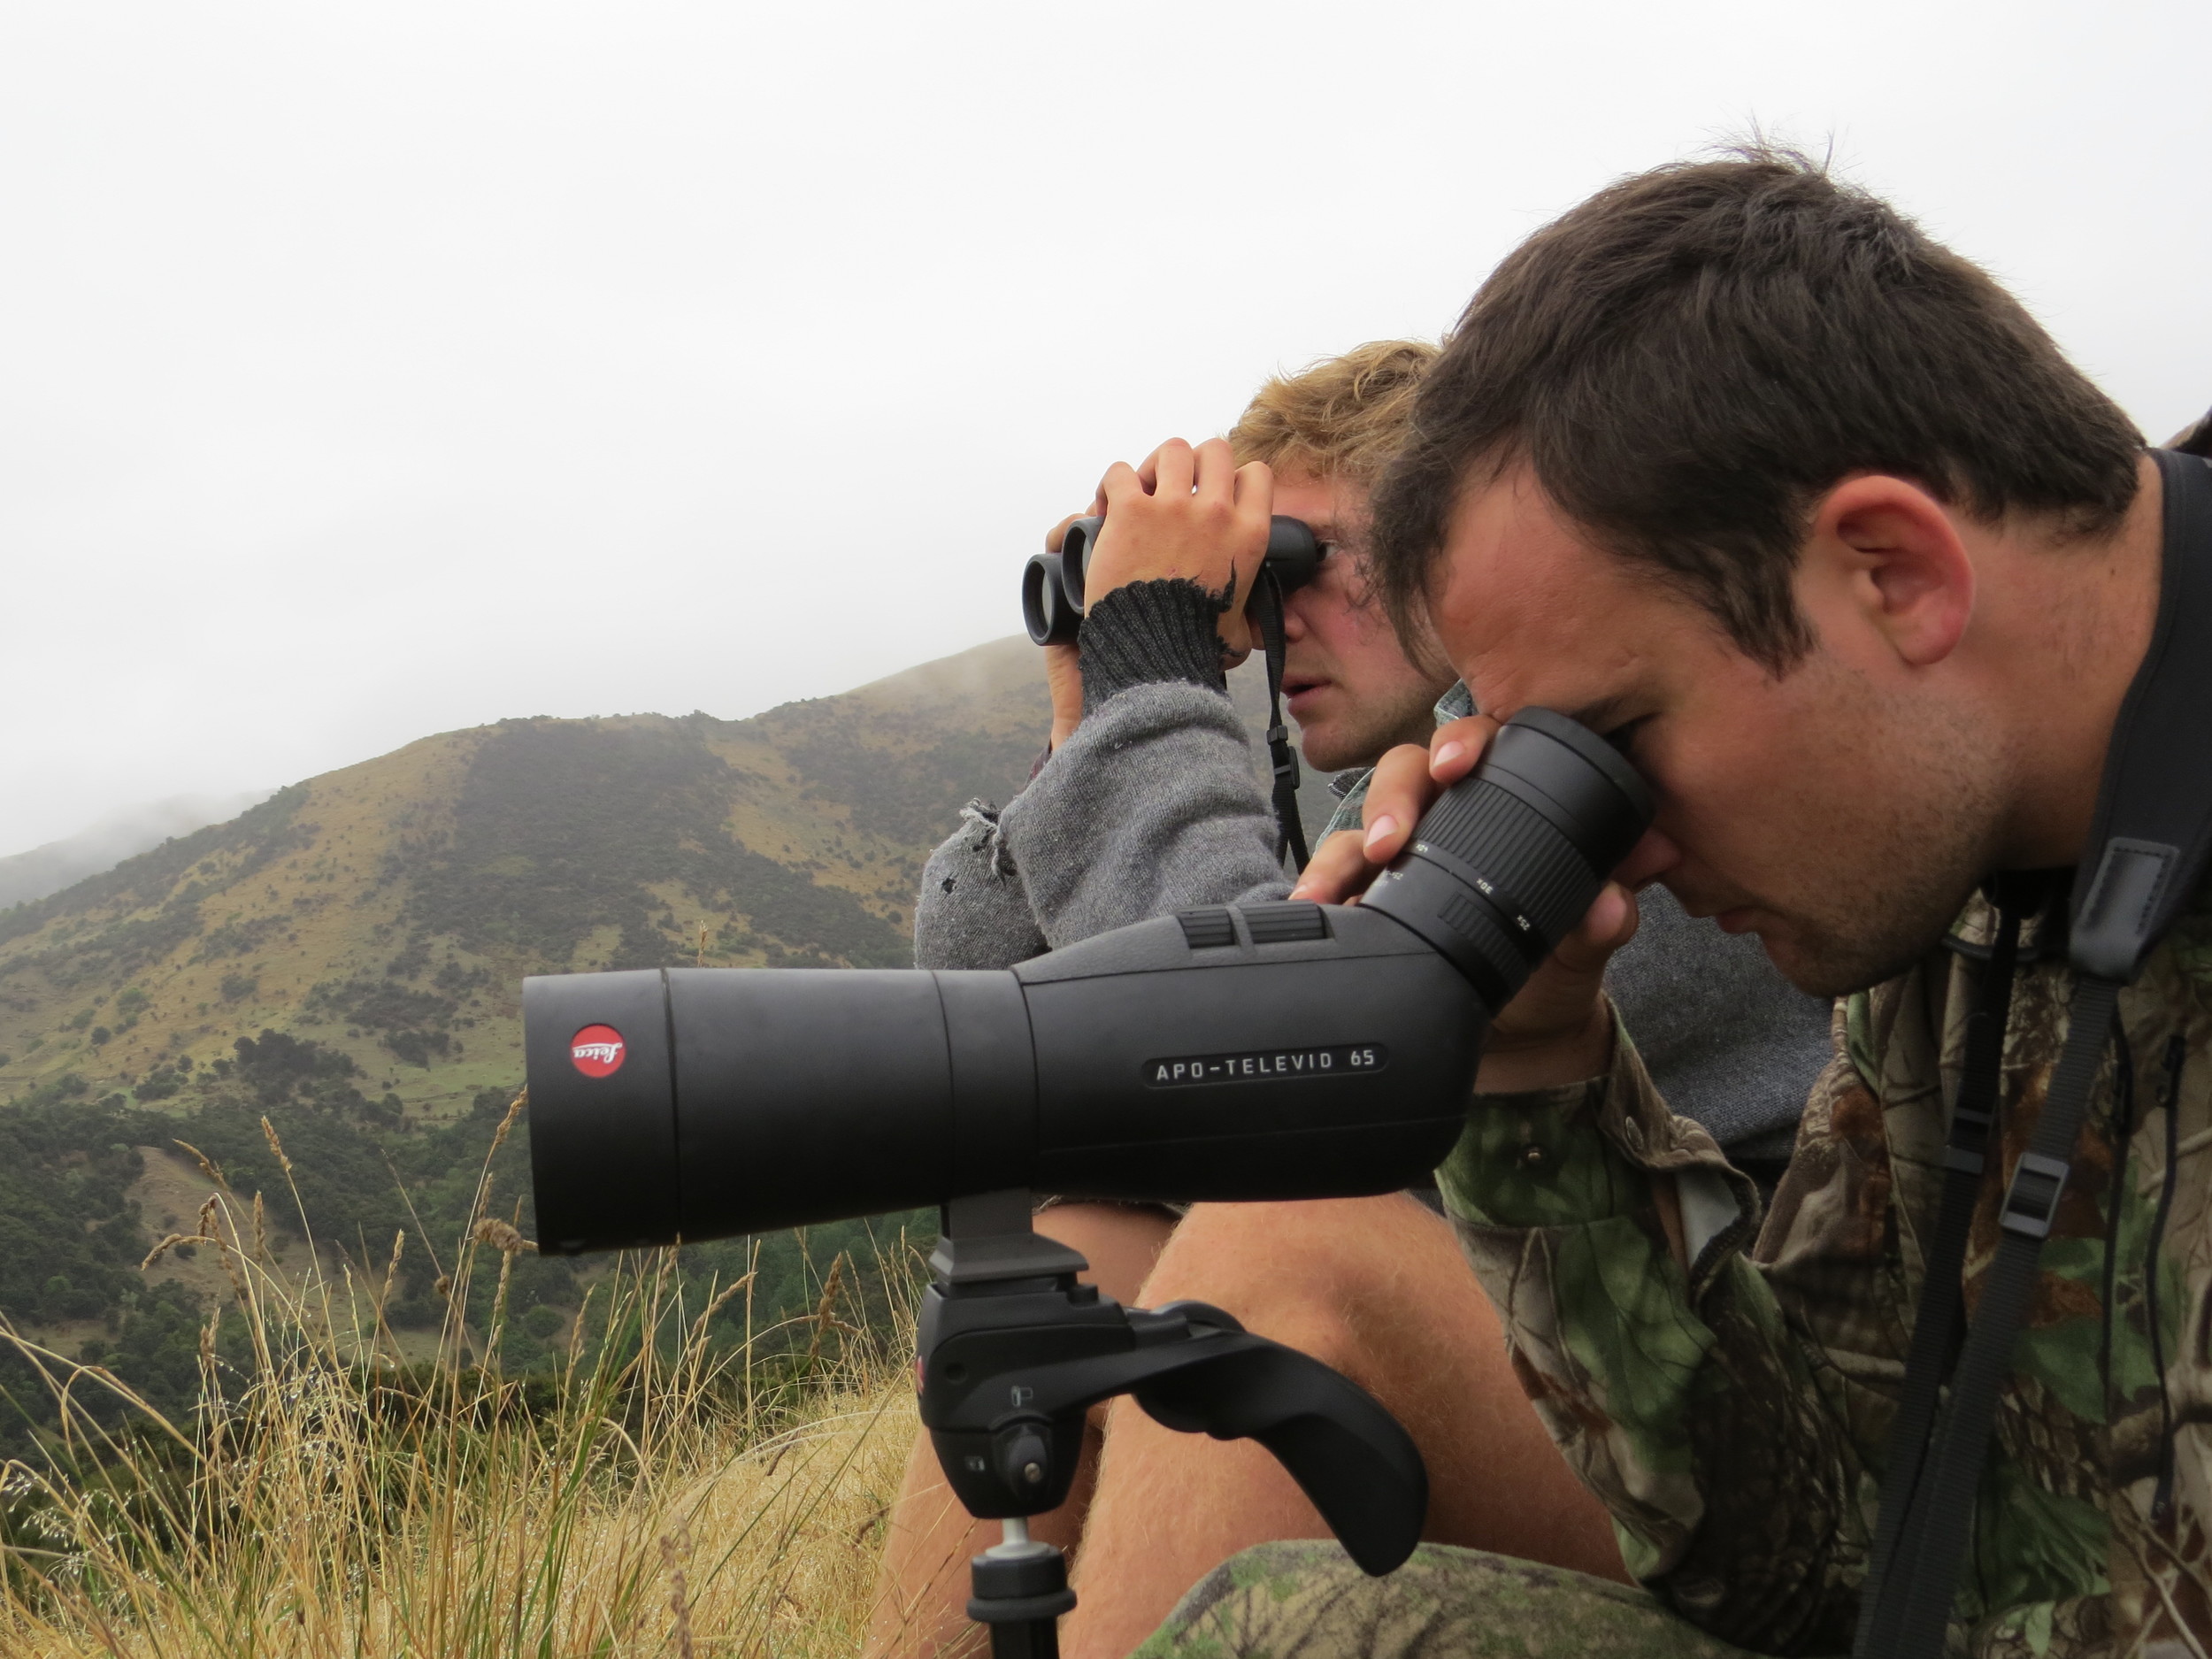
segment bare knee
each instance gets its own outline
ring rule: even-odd
[[[1176,1225],[1166,1212],[1148,1207],[1104,1203],[1072,1202],[1056,1204],[1036,1215],[1034,1231],[1082,1254],[1091,1265],[1080,1277],[1085,1282],[1095,1284],[1103,1294],[1125,1304],[1133,1304]]]
[[[1187,1298],[1216,1303],[1260,1333],[1299,1347],[1328,1363],[1356,1362],[1372,1332],[1407,1319],[1449,1316],[1464,1299],[1482,1300],[1445,1223],[1403,1194],[1363,1199],[1197,1205],[1177,1229],[1142,1288],[1146,1305]]]

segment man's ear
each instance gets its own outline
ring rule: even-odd
[[[1882,638],[1901,661],[1912,667],[1928,667],[1948,657],[1963,636],[1975,603],[1977,571],[1948,511],[1924,488],[1903,478],[1868,473],[1837,484],[1816,501],[1812,513],[1810,539],[1801,564],[1801,589],[1816,614],[1839,603]]]

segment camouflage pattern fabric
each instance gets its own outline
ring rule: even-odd
[[[1137,1652],[1137,1659],[1740,1659],[1742,1651],[1702,1634],[1646,1593],[1566,1571],[1473,1550],[1425,1544],[1403,1567],[1383,1579],[1367,1578],[1333,1541],[1301,1541],[1260,1546],[1233,1557],[1196,1586]]]
[[[1440,1181],[1466,1251],[1504,1318],[1516,1371],[1566,1456],[1609,1508],[1629,1570],[1690,1624],[1762,1654],[1832,1654],[1849,1650],[1890,1429],[1942,1182],[1942,1155],[1964,1033],[1994,918],[1977,900],[1947,943],[1910,972],[1838,1005],[1835,1055],[1813,1091],[1791,1164],[1760,1227],[1756,1194],[1697,1125],[1667,1112],[1624,1033],[1609,1076],[1563,1089],[1481,1099]],[[2212,1647],[2212,898],[2203,892],[2125,992],[1999,1415],[1949,1647],[1974,1659],[2136,1655],[2170,1659]],[[2065,1034],[2071,975],[2047,930],[2016,976],[2003,1070],[2001,1150],[1985,1179],[1962,1277],[1970,1316],[1996,1244],[1998,1200],[2033,1131]],[[1652,1178],[1671,1174],[1679,1215],[1662,1217]],[[1687,1271],[1668,1238],[1677,1222]]]

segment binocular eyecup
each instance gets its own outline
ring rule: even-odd
[[[1094,516],[1079,518],[1067,527],[1060,552],[1033,555],[1021,577],[1024,621],[1030,637],[1037,645],[1075,642],[1085,608],[1087,566],[1104,518]],[[1311,580],[1317,572],[1322,555],[1320,544],[1309,526],[1296,518],[1276,515],[1271,518],[1269,542],[1262,567],[1285,594]]]

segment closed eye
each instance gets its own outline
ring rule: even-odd
[[[1625,757],[1632,756],[1637,735],[1653,717],[1646,716],[1624,722],[1614,726],[1601,734],[1604,741]]]

